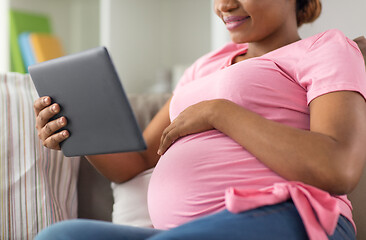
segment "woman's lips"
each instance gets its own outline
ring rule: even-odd
[[[224,17],[223,19],[225,23],[228,30],[230,30],[234,29],[238,27],[249,19],[249,16],[244,17],[242,16],[227,16],[229,17]]]

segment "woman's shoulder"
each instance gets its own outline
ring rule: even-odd
[[[356,49],[358,51],[360,51],[356,43],[348,38],[341,30],[337,29],[329,29],[329,30],[316,34],[304,40],[307,42],[309,52],[310,51],[316,49],[332,50],[334,50],[350,45]]]
[[[340,37],[344,38],[345,36],[345,35],[341,30],[337,29],[330,29],[319,33],[312,36],[312,38],[317,39],[319,39],[325,37],[327,38],[332,37]]]

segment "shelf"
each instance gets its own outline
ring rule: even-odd
[[[10,8],[44,14],[50,16],[53,33],[61,39],[65,52],[69,54],[102,45],[106,46],[111,54],[118,72],[127,92],[141,93],[147,91],[157,84],[161,84],[170,73],[170,71],[190,64],[196,59],[211,50],[212,46],[217,47],[227,40],[226,30],[222,30],[222,24],[213,13],[212,0],[140,0],[134,1],[124,0],[0,0],[0,31],[2,37],[0,41],[0,49],[2,53],[8,51],[8,12]],[[0,54],[0,71],[9,71],[9,54]]]

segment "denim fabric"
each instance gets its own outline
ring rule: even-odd
[[[60,240],[73,239],[88,240],[97,239],[110,240],[114,239],[129,240],[141,240],[145,239],[154,240],[213,240],[242,240],[246,239],[251,240],[281,239],[302,240],[308,239],[303,223],[292,201],[288,201],[276,205],[266,206],[237,214],[234,214],[226,210],[189,222],[171,230],[165,231],[155,229],[141,228],[118,225],[106,222],[87,220],[72,220],[58,223],[50,227],[43,231],[37,236],[36,240]],[[356,240],[352,224],[345,218],[341,216],[334,234],[328,238],[334,240]]]
[[[161,232],[161,230],[154,229],[150,228],[143,228],[120,225],[114,224],[110,222],[101,221],[93,220],[79,219],[75,219],[56,223],[42,231],[36,236],[35,240],[114,240],[118,239],[123,240],[139,240],[146,239],[151,236],[157,233]]]
[[[170,230],[154,236],[148,240],[179,240],[183,239],[198,240],[248,240],[282,240],[286,239],[297,240],[302,240],[309,239],[301,219],[292,201],[269,206],[265,206],[260,208],[236,214],[231,213],[225,210],[216,214],[204,217]],[[335,233],[328,239],[335,240],[348,239],[356,240],[352,224],[346,218],[342,216],[338,219],[338,224]]]
[[[328,238],[331,240],[356,240],[354,228],[352,224],[343,216],[340,216],[338,220],[337,229],[336,227],[334,234]]]

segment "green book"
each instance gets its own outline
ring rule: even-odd
[[[48,16],[34,13],[30,12],[26,12],[14,10],[10,10],[10,48],[11,70],[13,72],[26,73],[25,65],[23,61],[20,49],[18,42],[18,37],[21,33],[26,32],[46,33],[51,34],[51,26],[50,21]]]

